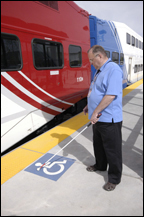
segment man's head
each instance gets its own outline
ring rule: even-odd
[[[104,49],[104,48],[98,45],[95,45],[89,49],[87,53],[88,53],[88,57],[90,62],[97,70],[101,68],[101,67],[108,59],[108,58]]]

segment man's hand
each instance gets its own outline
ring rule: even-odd
[[[83,110],[84,114],[86,115],[87,112],[88,114],[88,106],[86,106]]]
[[[92,124],[94,124],[98,121],[100,116],[101,116],[101,113],[96,113],[95,111],[92,115],[90,120]]]

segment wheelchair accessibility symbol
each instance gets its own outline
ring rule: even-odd
[[[35,162],[25,169],[25,171],[30,172],[37,175],[50,179],[56,181],[70,168],[75,161],[76,160],[72,159],[65,157],[56,155],[56,156],[52,158],[52,160],[45,165],[38,171],[37,172],[37,168],[41,166],[53,156],[53,154],[48,153],[46,154],[40,158]]]
[[[47,163],[51,165],[47,166],[49,165],[44,165],[43,167],[43,171],[45,174],[52,175],[56,175],[60,173],[64,170],[64,165],[61,164],[66,164],[67,160],[62,160],[64,161],[59,161],[51,163],[52,162],[49,162]],[[58,171],[54,172],[50,172],[46,169],[48,169],[52,168],[55,164],[59,165],[60,169]],[[34,165],[39,167],[42,166],[42,163],[39,163],[39,162]]]

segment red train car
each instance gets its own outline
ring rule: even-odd
[[[1,114],[2,152],[46,123],[51,120],[56,116],[86,97],[90,83],[90,66],[87,55],[87,51],[90,47],[89,18],[87,12],[82,10],[73,1],[1,1],[1,103],[2,105]]]

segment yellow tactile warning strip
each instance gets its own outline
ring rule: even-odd
[[[1,158],[1,184],[5,183],[5,182],[11,178],[30,164],[32,163],[43,155],[66,138],[72,134],[84,125],[88,123],[89,122],[87,114],[86,117],[82,112],[69,120],[52,129],[45,133],[32,140]],[[143,79],[141,79],[141,80],[123,90],[123,97],[141,84],[143,83]]]
[[[1,158],[1,184],[2,184],[15,175],[27,166],[36,160],[43,155],[43,154],[30,151],[31,150],[27,150],[20,148],[17,149]]]
[[[82,113],[81,113],[69,120],[54,128],[49,131],[30,141],[24,145],[17,149],[2,157],[1,160],[1,184],[2,184],[15,175],[30,164],[39,158],[44,154],[47,152],[66,138],[72,134],[88,122],[88,118],[87,114],[86,116]]]
[[[123,90],[123,97],[136,88],[143,83],[143,79],[140,80],[133,84],[127,87]]]
[[[72,134],[77,130],[87,123],[88,123],[88,116],[86,116],[82,113],[80,113],[80,114],[63,123],[47,132],[43,134],[29,142],[22,146],[22,148],[24,148],[39,152],[44,153],[48,152],[51,149],[66,138]]]

